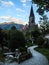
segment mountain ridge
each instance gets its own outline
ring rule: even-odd
[[[3,22],[5,23],[0,23],[0,28],[5,29],[3,30],[7,30],[11,29],[12,26],[15,26],[17,30],[18,29],[19,30],[23,28],[25,26],[22,24],[18,24],[14,22]]]

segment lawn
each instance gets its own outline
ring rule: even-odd
[[[41,53],[46,56],[49,61],[49,49],[47,48],[35,48],[35,50]]]

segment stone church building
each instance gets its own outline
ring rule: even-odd
[[[28,25],[29,30],[34,30],[38,28],[38,26],[35,22],[35,18],[33,10],[33,7],[31,6],[30,14],[29,19],[29,27]]]
[[[30,14],[29,19],[29,21],[28,25],[26,24],[23,29],[23,31],[25,31],[30,30],[28,31],[34,30],[38,28],[38,26],[35,22],[35,18],[33,10],[33,7],[31,6]]]

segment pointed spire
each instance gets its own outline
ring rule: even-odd
[[[31,6],[30,17],[33,16],[34,16],[33,8],[32,4]]]

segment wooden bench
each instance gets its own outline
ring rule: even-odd
[[[19,63],[32,57],[31,53],[25,53],[27,54],[20,55],[19,59],[17,60],[18,62]]]

